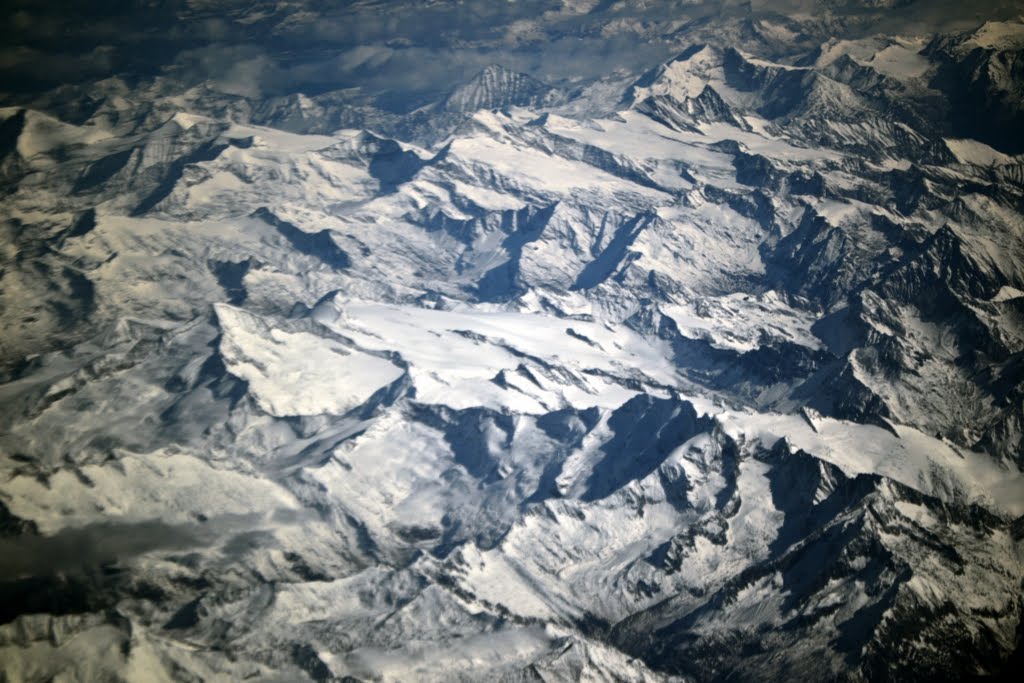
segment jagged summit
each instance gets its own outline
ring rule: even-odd
[[[444,109],[454,112],[471,112],[481,109],[503,109],[514,106],[531,107],[539,107],[554,103],[559,98],[559,91],[527,75],[510,70],[500,65],[493,64],[485,67],[469,81],[452,92],[444,102]]]

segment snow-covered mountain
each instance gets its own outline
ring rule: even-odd
[[[486,67],[482,70],[467,83],[455,89],[444,101],[444,109],[456,112],[473,112],[483,109],[505,109],[518,106],[525,107],[541,107],[552,104],[560,98],[556,90],[527,75],[515,72],[495,64]]]
[[[1024,561],[1024,160],[1020,144],[1022,24],[990,22],[966,34],[823,39],[812,20],[722,17],[677,26],[672,60],[580,83],[549,83],[493,65],[431,104],[400,113],[351,90],[267,96],[176,86],[169,78],[113,79],[36,95],[30,103],[0,110],[0,211],[4,233],[0,280],[0,667],[6,680],[496,680],[509,681],[942,680],[1001,673],[1020,647]]]

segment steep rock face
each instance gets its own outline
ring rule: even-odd
[[[1001,366],[1021,350],[1018,338],[993,331],[989,301],[1012,282],[986,252],[979,253],[953,230],[944,226],[883,271],[875,283],[849,299],[847,306],[819,323],[818,333],[835,353],[851,353],[857,373],[876,395],[876,405],[886,405],[885,415],[903,421],[912,421],[965,445],[973,445],[1009,418],[1006,412],[1016,413],[1016,406],[1004,404],[1002,386],[984,367]],[[997,450],[998,456],[1019,460],[1016,436],[1011,444]],[[930,397],[944,395],[940,401]]]
[[[854,241],[848,233],[839,227],[831,225],[826,218],[809,209],[795,229],[779,241],[771,251],[769,258],[769,277],[778,278],[777,287],[808,299],[816,300],[823,308],[829,308],[844,297],[847,292],[866,278],[866,264],[873,255],[862,253],[864,245]]]
[[[656,120],[680,131],[696,131],[694,123],[715,123],[720,122],[742,127],[747,125],[737,118],[715,90],[709,84],[695,97],[686,97],[680,102],[670,95],[650,96],[636,105],[636,110]]]
[[[507,69],[499,65],[489,65],[470,80],[450,94],[444,102],[444,109],[453,112],[471,112],[483,109],[504,109],[515,106],[536,107],[554,104],[561,96],[556,90],[524,74]]]
[[[979,548],[971,542],[957,542],[955,551],[934,556],[934,546],[951,521],[989,539],[1007,532],[990,528],[995,520],[979,509],[949,509],[908,489],[862,475],[851,479],[801,453],[793,454],[783,447],[775,449],[764,461],[773,464],[769,479],[773,499],[786,516],[768,557],[703,599],[695,609],[692,598],[668,600],[615,626],[614,636],[628,651],[652,653],[664,668],[703,679],[718,680],[782,671],[819,677],[823,667],[843,680],[871,680],[880,676],[896,680],[914,680],[923,675],[966,675],[995,654],[953,646],[953,656],[944,648],[971,640],[975,628],[987,633],[1005,617],[1021,609],[1015,599],[1007,600],[968,627],[959,619],[965,616],[932,589],[936,581],[970,586],[970,555]],[[908,629],[934,646],[916,656],[911,664],[895,644]],[[852,605],[832,597],[851,581],[864,586],[864,600]],[[989,646],[1006,653],[1006,632],[988,640]],[[742,625],[720,617],[725,612],[745,614]],[[767,598],[777,584],[784,588],[784,599]],[[923,555],[936,557],[926,570],[916,559]],[[997,568],[991,578],[997,580],[1014,581]],[[785,642],[782,656],[774,649]]]
[[[950,121],[955,135],[977,139],[1008,153],[1017,154],[1024,152],[1024,141],[1014,125],[1022,115],[1022,97],[1021,84],[1024,80],[1024,62],[1022,56],[1024,36],[1017,23],[988,22],[978,30],[953,37],[938,37],[927,46],[926,53],[941,65],[932,80],[933,85],[949,93]]]

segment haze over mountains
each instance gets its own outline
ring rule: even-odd
[[[12,6],[0,109],[0,406],[0,669],[8,680],[501,680],[506,681],[949,680],[1000,674],[1019,663],[1024,565],[1024,24],[1014,3],[980,4],[965,16],[952,4],[911,2],[569,2],[352,3],[328,12],[306,3],[126,2],[110,12],[52,4]]]

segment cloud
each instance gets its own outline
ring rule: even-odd
[[[116,63],[116,49],[109,45],[100,45],[85,53],[65,52],[47,52],[32,47],[18,46],[0,48],[0,72],[4,86],[8,88],[16,88],[20,85],[32,88],[37,84],[44,86],[104,77],[112,73]]]
[[[857,18],[848,27],[862,32],[900,30],[923,33],[933,29],[967,28],[986,18],[1014,16],[1024,10],[1020,0],[761,0],[561,0],[455,0],[323,3],[301,0],[285,2],[229,0],[118,0],[99,4],[54,0],[8,0],[9,19],[0,29],[0,89],[12,90],[86,81],[114,74],[145,77],[160,74],[181,78],[184,83],[206,82],[226,93],[254,96],[360,87],[366,92],[398,100],[397,92],[407,93],[407,107],[450,90],[488,63],[500,63],[546,80],[594,77],[624,69],[646,68],[680,47],[668,36],[684,22],[709,15],[788,14]]]
[[[774,12],[788,15],[797,14],[820,16],[827,14],[834,16],[849,16],[867,20],[863,29],[870,31],[903,31],[917,33],[945,32],[970,29],[987,20],[1003,20],[1013,18],[1024,12],[1024,3],[1019,0],[923,0],[750,0],[751,7],[754,12]]]
[[[0,539],[0,583],[36,576],[52,576],[61,574],[90,573],[103,566],[126,561],[143,554],[160,550],[183,550],[212,546],[229,539],[223,550],[228,553],[234,552],[238,537],[256,534],[265,539],[273,538],[270,530],[306,522],[316,518],[315,511],[278,509],[266,514],[226,514],[195,524],[168,524],[158,520],[131,522],[112,521],[61,530],[50,536],[25,535]]]
[[[225,93],[257,98],[267,90],[267,86],[282,80],[281,70],[276,61],[272,56],[256,45],[213,44],[203,47],[185,50],[178,54],[173,64],[165,72],[189,84],[205,83],[214,89]]]
[[[64,529],[51,536],[26,536],[0,539],[0,581],[8,581],[30,576],[52,575],[98,567],[158,549],[179,549],[202,545],[205,532],[194,525],[169,525],[155,521],[127,524],[106,523],[77,528]]]

